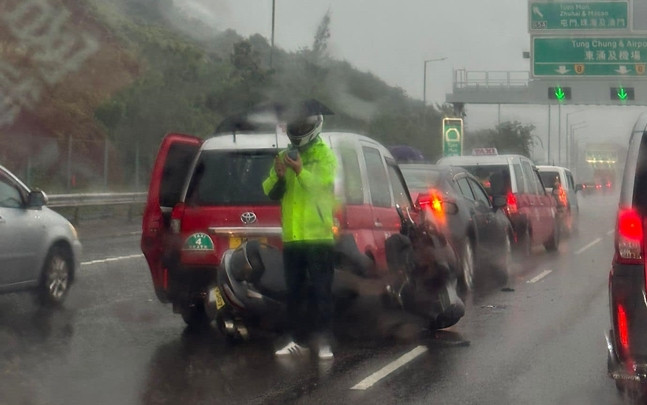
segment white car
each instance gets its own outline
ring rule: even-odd
[[[566,235],[577,232],[579,209],[578,200],[576,194],[578,190],[572,174],[570,170],[564,167],[554,166],[538,165],[537,169],[547,192],[553,195],[557,199],[558,203],[563,210],[562,221],[562,229]],[[559,182],[559,189],[554,191],[554,185]]]
[[[46,194],[39,190],[31,190],[14,175],[5,168],[0,165],[0,293],[14,292],[24,290],[30,290],[36,292],[39,303],[49,306],[56,306],[62,304],[74,279],[75,272],[79,267],[82,247],[74,227],[66,218],[45,206],[47,202]]]

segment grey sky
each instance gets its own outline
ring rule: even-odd
[[[530,38],[527,25],[527,0],[500,0],[489,2],[478,0],[455,0],[449,1],[427,0],[275,0],[276,8],[275,31],[275,45],[291,51],[311,45],[316,28],[328,9],[331,13],[331,35],[329,49],[332,56],[349,62],[361,71],[370,71],[391,85],[401,87],[413,98],[423,99],[423,72],[424,60],[446,57],[445,61],[427,63],[427,103],[444,102],[445,94],[451,92],[453,71],[462,68],[472,71],[529,71],[529,59],[522,59],[522,52],[530,49]],[[258,33],[270,39],[272,0],[175,0],[177,4],[221,29],[231,28],[246,36]],[[605,140],[610,134],[615,141],[625,142],[635,119],[643,108],[627,107],[563,106],[562,111],[562,131],[565,132],[565,116],[570,113],[570,123],[585,121],[588,126],[577,132],[579,136],[595,141]],[[537,126],[536,134],[547,144],[548,111],[546,106],[516,106],[504,105],[501,109],[501,121],[517,120]],[[477,129],[493,127],[499,119],[497,106],[467,105],[466,126]],[[557,107],[552,108],[552,141],[554,154],[557,141]],[[539,146],[536,151],[537,158],[545,153]]]

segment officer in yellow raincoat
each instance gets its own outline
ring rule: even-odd
[[[334,255],[333,212],[335,203],[334,182],[337,161],[330,147],[320,138],[323,122],[322,114],[300,116],[287,123],[287,134],[291,142],[289,149],[278,154],[268,176],[263,183],[264,192],[272,199],[281,201],[283,252],[286,285],[288,290],[287,308],[290,325],[291,341],[274,353],[278,356],[296,354],[308,350],[307,340],[317,336],[317,351],[319,359],[332,359],[331,340],[331,323],[333,312],[332,284],[334,271]],[[304,307],[311,309],[314,313],[305,311]]]

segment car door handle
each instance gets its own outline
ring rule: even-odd
[[[378,228],[384,227],[383,226],[383,224],[378,220],[377,219],[374,223],[374,226]]]

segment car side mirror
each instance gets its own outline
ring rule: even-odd
[[[47,204],[48,200],[46,195],[43,191],[39,190],[34,190],[29,193],[28,198],[28,208],[41,208]]]
[[[576,184],[575,192],[576,190],[576,192],[581,191],[582,191],[584,187],[583,186],[582,184]]]
[[[505,207],[507,204],[507,196],[505,195],[494,195],[492,199],[492,204],[495,209],[499,209]]]

